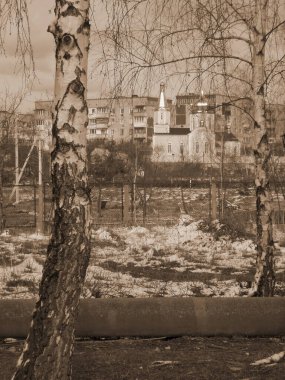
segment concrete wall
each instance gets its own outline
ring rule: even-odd
[[[270,298],[212,298],[202,297],[180,298],[157,298],[135,299],[126,298],[112,299],[92,299],[80,301],[78,321],[76,327],[76,336],[112,337],[117,336],[180,336],[184,335],[199,336],[213,336],[218,335],[231,336],[235,335],[258,336],[285,336],[285,299],[280,297]],[[35,300],[0,300],[0,337],[26,337],[29,327]]]

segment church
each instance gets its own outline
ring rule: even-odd
[[[164,82],[160,86],[159,106],[154,115],[153,153],[152,160],[158,162],[185,162],[202,163],[210,165],[218,161],[222,149],[229,154],[240,155],[240,143],[236,137],[230,132],[230,123],[228,118],[225,119],[225,131],[218,134],[215,131],[215,110],[211,109],[202,91],[198,99],[187,107],[188,116],[185,122],[180,125],[176,123],[174,127],[171,126],[171,119],[170,110],[166,107],[165,88]]]

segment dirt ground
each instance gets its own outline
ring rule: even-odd
[[[229,380],[233,379],[244,380],[280,380],[285,379],[285,360],[271,366],[252,366],[251,363],[279,352],[285,350],[285,338],[243,338],[239,337],[229,338],[220,337],[202,338],[180,337],[169,339],[165,338],[157,339],[126,339],[104,340],[77,340],[73,360],[73,380],[187,380]],[[10,379],[14,369],[24,341],[8,343],[1,341],[0,346],[0,380],[6,380]]]

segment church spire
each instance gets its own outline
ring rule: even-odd
[[[159,105],[159,109],[165,109],[165,85],[166,84],[162,83],[160,85],[160,96]]]

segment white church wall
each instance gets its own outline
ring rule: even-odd
[[[215,138],[214,133],[210,132],[205,128],[200,127],[191,132],[188,136],[189,152],[189,158],[191,162],[206,163],[211,163],[215,155]]]
[[[153,150],[152,161],[159,162],[179,162],[188,161],[188,135],[178,135],[163,134],[159,135],[153,135]]]

